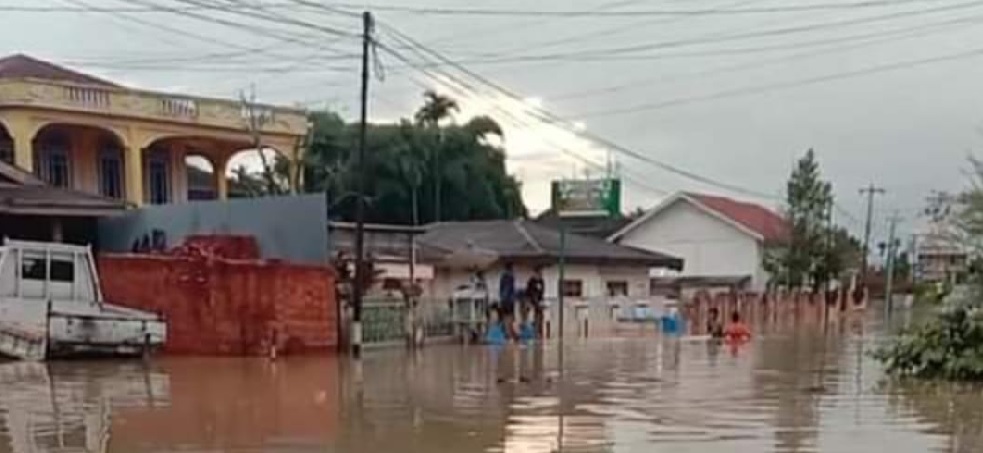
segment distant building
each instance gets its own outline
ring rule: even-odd
[[[498,278],[505,263],[512,263],[515,269],[517,286],[523,287],[535,268],[542,267],[546,299],[555,299],[562,289],[565,297],[573,301],[623,296],[645,299],[649,297],[649,268],[682,269],[683,261],[679,258],[658,252],[613,244],[599,238],[572,233],[567,235],[564,253],[567,264],[562,288],[558,287],[558,264],[561,254],[560,231],[527,220],[496,220],[492,221],[452,222],[431,224],[426,227],[426,233],[418,238],[435,268],[433,286],[430,292],[436,296],[450,296],[458,287],[472,283],[473,271],[469,266],[448,264],[440,255],[447,257],[469,250],[488,257],[488,264],[480,266],[493,299],[497,298]]]
[[[127,201],[130,205],[162,204],[202,198],[226,198],[229,190],[226,175],[230,158],[241,151],[254,149],[251,123],[265,148],[276,150],[289,161],[298,161],[299,143],[309,130],[306,115],[302,110],[262,105],[246,105],[236,100],[216,99],[130,88],[24,55],[14,55],[0,59],[0,160],[34,174],[51,186]],[[189,158],[211,165],[211,176],[203,179],[194,173],[189,177]],[[296,184],[296,177],[292,173],[290,184]]]
[[[668,253],[683,259],[686,267],[677,276],[688,277],[687,282],[712,281],[738,282],[753,289],[762,289],[768,282],[769,276],[762,266],[768,249],[785,246],[789,230],[784,218],[777,213],[760,205],[718,196],[681,192],[668,198],[608,238],[612,242],[631,247]]]
[[[946,281],[957,282],[961,280],[968,269],[969,263],[969,254],[966,248],[951,235],[934,228],[932,232],[915,235],[914,242],[915,264],[915,276],[917,281],[936,282],[942,282]]]

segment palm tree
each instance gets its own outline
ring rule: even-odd
[[[425,104],[415,113],[414,118],[418,124],[427,127],[434,127],[438,126],[440,122],[459,110],[459,105],[455,100],[447,96],[442,95],[432,90],[427,90],[424,94]]]
[[[443,138],[439,126],[440,122],[459,110],[459,105],[454,99],[440,94],[432,90],[427,90],[424,94],[425,103],[414,115],[416,122],[425,128],[436,130],[436,142],[431,148],[431,167],[435,176],[432,180],[434,184],[434,221],[441,221],[441,180],[439,176],[441,172],[440,154],[439,150],[443,142]]]

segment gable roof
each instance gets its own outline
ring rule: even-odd
[[[626,234],[635,229],[677,202],[682,201],[687,202],[743,232],[768,245],[781,244],[787,241],[789,230],[787,222],[780,214],[760,205],[721,196],[684,192],[679,192],[661,203],[647,212],[642,216],[613,235],[609,239],[613,241],[618,241]]]
[[[34,78],[48,80],[73,82],[74,83],[112,88],[116,88],[120,86],[100,78],[69,69],[58,65],[22,54],[14,54],[0,59],[0,78]]]
[[[94,217],[118,214],[127,208],[126,202],[72,190],[59,188],[48,185],[30,173],[16,166],[0,161],[0,214],[27,215],[49,215]]]
[[[441,250],[446,254],[469,248],[475,248],[495,254],[499,260],[533,261],[552,262],[560,257],[561,246],[560,231],[530,221],[522,220],[495,220],[491,221],[452,222],[430,224],[426,227],[427,232],[418,238],[418,242],[426,246]],[[624,264],[631,264],[682,269],[683,263],[681,259],[664,254],[611,243],[595,237],[571,233],[566,235],[565,256],[570,262]]]

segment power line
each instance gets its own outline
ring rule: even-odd
[[[884,7],[915,3],[930,3],[930,0],[869,0],[860,2],[844,3],[818,3],[801,5],[746,8],[723,11],[716,9],[659,9],[604,11],[580,10],[541,10],[519,9],[480,9],[403,6],[399,5],[330,3],[330,5],[341,8],[366,8],[370,10],[442,16],[475,16],[524,17],[537,16],[574,18],[579,17],[601,18],[608,17],[669,16],[692,15],[723,15],[746,14],[780,13],[831,10],[847,10]]]
[[[377,43],[378,47],[387,51],[401,61],[418,70],[420,73],[465,98],[478,94],[478,90],[466,82],[455,78],[453,75],[442,72],[438,75],[433,75],[428,70],[416,65],[409,59],[398,52],[381,43]],[[601,169],[606,169],[605,165],[598,163],[580,155],[566,146],[559,144],[544,136],[539,136],[542,141],[564,154],[590,167]],[[513,112],[500,106],[496,102],[490,106],[511,123],[521,129],[531,130],[532,123],[519,117]],[[666,195],[668,191],[648,184],[645,177],[637,177],[626,171],[625,182],[659,195]],[[431,88],[410,75],[410,81],[426,90]],[[556,127],[569,133],[573,132],[554,124],[540,121],[543,125]],[[440,76],[450,79],[451,83],[447,80],[441,80]],[[415,51],[419,54],[419,49],[410,48]]]
[[[591,49],[572,52],[539,55],[535,57],[542,60],[575,57],[587,57],[591,56],[609,58],[613,55],[634,53],[651,50],[655,50],[747,39],[779,36],[872,23],[932,13],[958,10],[976,7],[983,5],[983,1],[974,1],[940,6],[873,16],[846,19],[755,31],[714,35],[694,38],[682,39],[610,48]],[[494,54],[486,54],[485,57],[507,57],[510,55]]]
[[[704,184],[720,188],[735,193],[740,193],[762,199],[773,199],[773,196],[724,182],[689,171],[638,152],[592,133],[585,131],[577,131],[569,121],[542,109],[530,106],[536,117],[551,123],[564,125],[567,130],[577,135],[640,161],[648,163],[668,172],[673,173]],[[380,22],[396,38],[426,53],[500,93],[512,99],[521,101],[522,98],[509,90],[475,73],[451,60],[439,53],[424,46],[390,26]],[[392,48],[379,45],[382,49],[386,50],[400,58],[405,58]]]
[[[586,118],[621,115],[662,109],[682,105],[781,90],[864,76],[874,74],[912,68],[931,64],[978,57],[983,55],[983,47],[942,56],[896,62],[861,69],[790,81],[774,84],[766,84],[722,91],[705,95],[680,98],[658,102],[641,104],[629,107],[581,113],[579,116]]]
[[[756,69],[784,62],[865,47],[878,44],[928,35],[939,32],[952,31],[952,25],[977,25],[983,18],[983,14],[974,16],[930,23],[922,26],[898,28],[888,31],[801,43],[754,48],[730,49],[717,52],[711,51],[687,54],[681,56],[699,56],[730,55],[734,52],[739,53],[781,50],[794,50],[802,47],[829,44],[846,40],[846,45],[826,47],[814,51],[800,52],[783,56],[738,63],[706,70],[668,76],[649,77],[598,89],[575,91],[548,96],[552,99],[562,100],[587,98],[620,91],[648,83],[669,81],[677,79],[691,80],[695,78],[723,74],[729,74],[746,69]],[[666,54],[665,58],[674,57],[678,54]],[[861,42],[851,42],[860,38]]]
[[[367,9],[372,10],[438,16],[467,16],[529,17],[536,16],[566,18],[588,17],[592,18],[617,17],[746,14],[780,13],[814,11],[866,9],[917,3],[931,3],[933,0],[870,0],[848,3],[818,3],[801,5],[747,8],[724,11],[713,9],[653,9],[608,11],[586,10],[534,10],[512,9],[485,9],[418,7],[378,4],[332,3],[319,3],[318,7],[332,7],[351,10]],[[87,11],[81,8],[26,5],[2,5],[0,12],[45,13],[70,13]],[[174,12],[175,8],[145,5],[144,7],[98,7],[95,12],[150,13]],[[186,12],[224,10],[222,7],[211,5],[198,5],[178,8],[175,10]],[[264,8],[289,8],[293,5],[288,2],[271,2],[260,5]]]

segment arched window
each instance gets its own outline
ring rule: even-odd
[[[111,142],[107,142],[100,149],[98,164],[99,188],[100,194],[106,197],[119,199],[123,197],[123,153],[119,146]]]
[[[44,181],[53,186],[66,188],[71,186],[71,162],[69,154],[70,143],[66,135],[61,132],[48,132],[41,136],[38,142],[38,149],[36,167],[36,173]]]
[[[149,204],[164,204],[169,202],[170,196],[170,175],[169,154],[163,151],[151,149],[148,154],[146,165],[147,174],[148,200]]]

